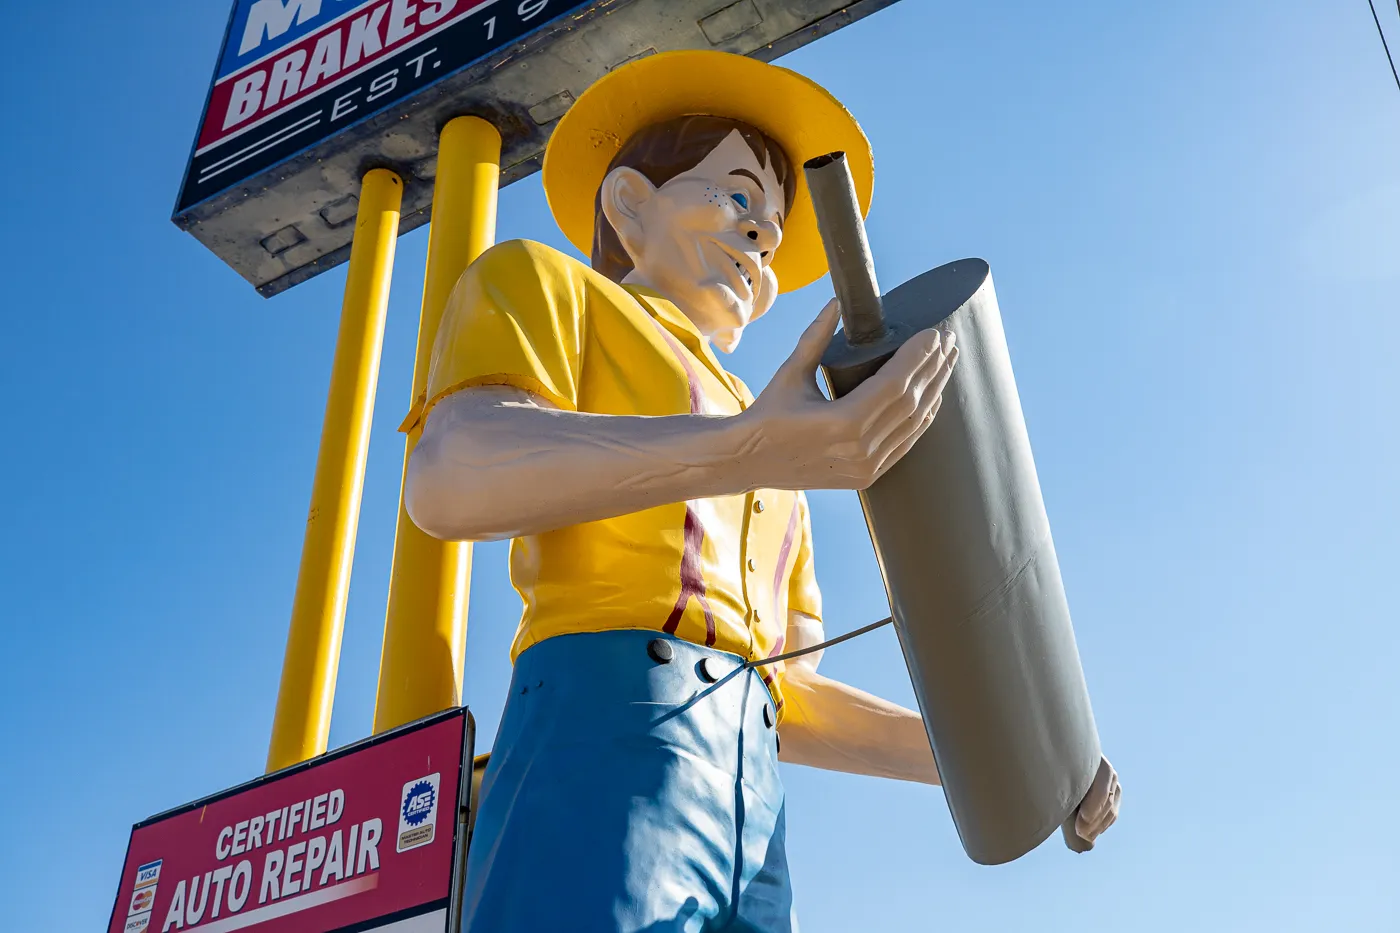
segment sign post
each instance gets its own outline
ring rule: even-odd
[[[403,504],[401,493],[374,721],[376,733],[461,702],[471,559],[471,542],[442,542],[427,535],[412,522]],[[441,136],[411,400],[418,400],[426,391],[431,352],[450,292],[466,267],[494,243],[500,171],[501,136],[494,126],[478,117],[465,116],[449,121]],[[404,457],[405,470],[421,432],[421,423],[408,431]],[[424,645],[437,649],[425,658]]]
[[[366,173],[360,192],[353,245],[294,602],[267,764],[268,771],[276,771],[326,751],[362,491],[398,230],[403,183],[397,174],[383,168]]]

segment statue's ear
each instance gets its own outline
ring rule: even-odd
[[[641,218],[642,207],[657,190],[645,175],[633,168],[620,166],[608,173],[600,187],[600,200],[604,215],[616,233],[620,242],[635,266],[640,254],[641,244],[645,235]]]

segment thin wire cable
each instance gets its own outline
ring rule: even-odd
[[[875,630],[892,622],[892,616],[816,645],[768,658],[746,662],[745,668],[751,669],[788,660],[816,652]]]
[[[1400,72],[1397,72],[1395,64],[1390,52],[1388,45],[1375,8],[1373,0],[1368,0],[1368,4],[1372,13],[1374,21],[1382,42],[1385,53],[1398,89],[1400,89]],[[1400,0],[1397,0],[1397,11],[1400,11]]]

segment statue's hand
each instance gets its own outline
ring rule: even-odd
[[[1086,841],[1091,843],[1116,821],[1122,801],[1122,788],[1115,770],[1107,758],[1102,758],[1094,780],[1079,807],[1075,818],[1074,827],[1076,834]]]
[[[843,398],[834,401],[824,398],[815,380],[816,369],[833,333],[840,309],[834,298],[800,339],[796,348],[751,407],[738,417],[746,432],[740,455],[751,469],[753,488],[808,489],[864,489],[871,485],[908,451],[932,422],[958,354],[954,336],[930,329],[915,335],[875,374]]]

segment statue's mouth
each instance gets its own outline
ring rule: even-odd
[[[742,265],[742,264],[736,261],[734,264],[739,271],[741,276],[752,292],[754,284],[749,273]]]

